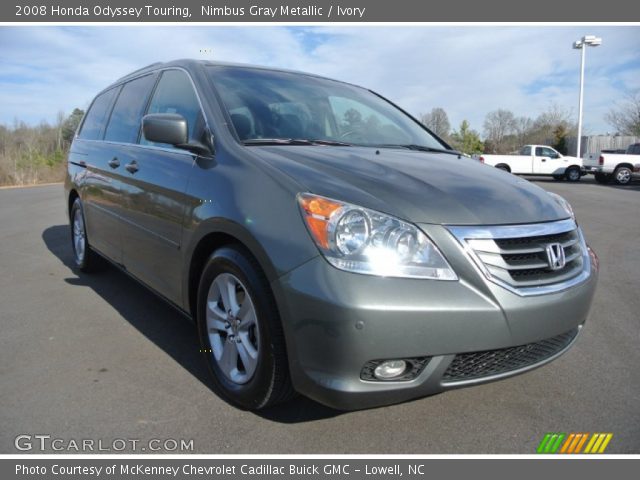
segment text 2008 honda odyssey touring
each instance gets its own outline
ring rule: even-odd
[[[208,62],[180,61],[153,65],[132,73],[101,92],[90,106],[71,148],[66,188],[75,261],[81,270],[91,270],[100,254],[194,317],[216,391],[241,407],[257,409],[283,401],[297,391],[328,405],[349,410],[396,402],[518,374],[555,359],[572,345],[586,319],[596,285],[597,263],[566,201],[508,173],[464,159],[402,110],[370,90],[308,74]]]

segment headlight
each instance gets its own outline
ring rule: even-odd
[[[552,192],[547,192],[569,215],[575,222],[575,215],[573,210],[569,202],[561,196]]]
[[[298,194],[298,201],[305,221],[313,239],[327,260],[335,267],[346,271],[365,274],[395,277],[424,278],[443,280],[457,280],[457,277],[441,253],[428,237],[415,226],[388,215],[346,203],[306,193]]]

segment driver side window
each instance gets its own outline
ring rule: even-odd
[[[552,159],[559,158],[559,155],[553,150],[549,148],[541,147],[536,147],[536,156],[543,157],[548,157]]]

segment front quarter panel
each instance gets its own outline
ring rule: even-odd
[[[188,309],[188,282],[191,258],[201,240],[209,234],[222,233],[232,236],[245,245],[256,258],[270,282],[319,254],[304,225],[296,200],[298,189],[293,183],[270,175],[247,159],[241,159],[220,151],[214,160],[201,159],[197,163],[186,194],[189,200],[185,217],[183,234],[184,256],[184,306]]]

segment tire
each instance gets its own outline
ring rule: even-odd
[[[83,207],[80,198],[76,198],[72,206],[70,213],[70,224],[71,244],[73,252],[75,266],[81,271],[85,273],[90,273],[101,269],[104,265],[100,256],[91,249],[86,232],[86,227]]]
[[[632,170],[627,167],[618,167],[613,174],[613,179],[616,184],[621,185],[626,185],[630,183],[632,179]]]
[[[560,181],[564,180],[565,177],[562,175],[553,175],[553,179],[556,181]]]
[[[581,177],[581,173],[579,168],[575,167],[569,167],[565,172],[565,177],[567,181],[572,182],[576,182],[580,181]]]
[[[211,255],[205,264],[198,288],[197,323],[201,346],[211,375],[214,389],[219,395],[234,405],[250,410],[257,410],[287,401],[295,395],[290,378],[284,336],[278,312],[267,280],[255,259],[241,246],[233,245],[220,248]]]
[[[499,164],[498,166],[497,164],[495,168],[505,171],[509,173],[510,173],[509,167],[503,164]]]
[[[601,172],[594,173],[595,181],[601,184],[607,184],[611,181],[612,177],[610,174],[601,173]]]

